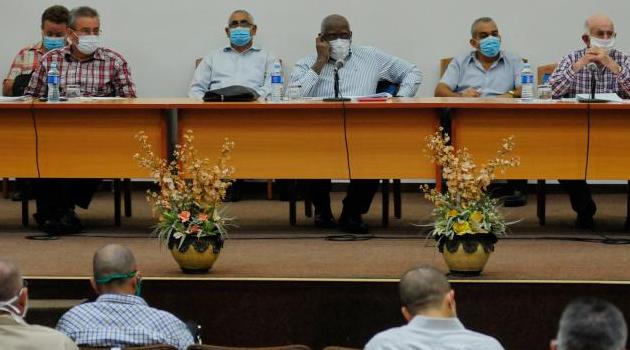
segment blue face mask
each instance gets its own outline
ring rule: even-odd
[[[64,37],[54,37],[44,36],[43,41],[43,45],[46,50],[51,50],[60,48],[64,47],[66,42],[66,38]]]
[[[499,38],[495,36],[489,36],[479,41],[479,49],[482,54],[487,57],[494,57],[498,55],[501,47],[501,42]]]
[[[250,30],[249,28],[237,27],[238,28],[234,28],[230,29],[230,41],[232,45],[239,46],[244,46],[248,44],[252,39],[251,35]]]

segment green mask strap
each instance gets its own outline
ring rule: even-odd
[[[119,280],[132,278],[132,277],[136,276],[137,272],[138,271],[134,271],[124,274],[120,274],[118,273],[107,275],[95,280],[96,284],[99,285],[103,285],[111,282],[115,280]],[[139,279],[137,283],[137,285],[135,295],[140,297],[141,293],[141,279]]]

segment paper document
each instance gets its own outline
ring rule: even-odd
[[[0,96],[0,102],[14,102],[25,101],[31,98],[29,97],[31,96],[14,96],[16,97],[10,96]]]
[[[386,99],[392,98],[392,95],[391,94],[386,92],[381,92],[383,93],[377,93],[368,95],[358,96],[342,96],[344,97],[353,98],[351,99],[366,98],[388,98]]]
[[[604,100],[604,101],[613,102],[622,102],[622,99],[615,93],[596,93],[595,95],[595,99]],[[576,94],[576,98],[578,101],[581,100],[590,99],[591,95],[589,94]]]
[[[89,101],[108,100],[122,100],[126,98],[120,97],[78,97],[74,99],[81,101],[81,100],[85,101]]]

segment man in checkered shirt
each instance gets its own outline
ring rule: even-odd
[[[573,97],[577,94],[591,94],[591,73],[587,67],[591,63],[596,63],[598,70],[596,74],[596,93],[616,93],[622,98],[626,99],[630,98],[630,57],[614,48],[616,34],[612,20],[605,15],[593,15],[585,21],[585,31],[582,38],[587,47],[572,52],[563,58],[550,78],[554,98]],[[585,180],[560,180],[569,194],[573,210],[577,213],[576,227],[581,228],[593,229],[594,225],[593,216],[597,209]]]
[[[82,96],[114,96],[136,98],[135,85],[132,80],[127,62],[122,55],[115,51],[101,46],[100,37],[101,32],[100,18],[96,10],[86,6],[73,9],[70,13],[69,25],[67,29],[67,39],[70,45],[50,51],[42,57],[38,68],[34,71],[29,84],[24,93],[35,97],[45,97],[47,93],[47,74],[53,62],[57,63],[62,96],[67,85],[79,85]],[[40,230],[52,235],[79,233],[83,230],[81,223],[74,210],[76,206],[87,209],[94,194],[101,180],[87,180],[47,179],[34,182],[34,194],[37,201],[37,212],[34,216]]]
[[[183,350],[194,343],[192,334],[183,322],[170,313],[150,307],[140,296],[141,280],[133,253],[127,248],[119,245],[111,244],[96,251],[93,260],[93,269],[94,275],[91,281],[93,287],[100,296],[95,301],[75,306],[61,317],[55,328],[70,337],[77,345],[117,347],[132,345],[169,344]]]

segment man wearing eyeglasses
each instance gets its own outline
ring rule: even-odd
[[[59,332],[51,328],[27,324],[24,320],[28,307],[28,288],[19,271],[15,265],[9,262],[0,260],[0,347],[4,350],[36,350],[40,349],[63,350],[74,350],[78,349],[71,339]]]
[[[59,5],[55,5],[46,9],[41,17],[41,32],[42,40],[33,45],[30,45],[20,50],[13,60],[9,71],[3,83],[3,95],[8,96],[13,96],[15,79],[21,76],[25,76],[23,82],[18,82],[18,94],[21,94],[28,82],[28,77],[33,71],[38,69],[41,58],[44,54],[50,50],[60,48],[66,45],[67,28],[69,17],[69,12],[66,7]]]
[[[96,250],[93,259],[93,273],[92,286],[99,296],[95,301],[75,306],[61,317],[56,328],[80,345],[104,347],[119,347],[131,345],[169,344],[183,350],[194,343],[193,337],[186,324],[170,313],[150,307],[141,296],[141,278],[133,253],[125,246],[111,244]]]
[[[188,95],[192,98],[201,99],[207,91],[214,90],[235,85],[245,86],[255,90],[261,97],[265,97],[271,92],[271,83],[270,74],[275,57],[265,50],[254,44],[254,37],[257,31],[257,27],[251,14],[245,10],[236,10],[230,15],[225,32],[229,40],[229,45],[218,49],[203,58],[195,71]]]
[[[96,10],[89,7],[79,7],[71,10],[67,36],[70,46],[52,50],[42,57],[39,69],[35,70],[24,94],[36,97],[45,97],[47,93],[47,74],[52,63],[56,61],[60,76],[60,85],[62,89],[68,85],[79,85],[82,96],[98,97],[113,96],[136,98],[135,85],[132,80],[127,62],[121,54],[111,49],[102,47],[101,40],[100,18]],[[82,225],[74,210],[75,206],[87,208],[100,181],[96,180],[70,180],[53,179],[35,181],[34,194],[37,200],[37,212],[34,216],[39,228],[46,233],[53,235],[79,233],[82,229]]]
[[[321,31],[315,39],[316,53],[298,61],[295,66],[291,79],[291,85],[301,86],[301,96],[310,97],[334,97],[334,67],[343,64],[343,68],[339,70],[339,91],[342,96],[358,96],[375,94],[379,81],[387,81],[399,85],[398,96],[414,97],[422,81],[422,74],[416,66],[406,61],[382,52],[372,47],[351,45],[352,33],[348,20],[341,15],[333,14],[324,18],[321,24]],[[368,227],[362,220],[362,214],[367,213],[374,195],[378,187],[378,180],[351,180],[338,223],[334,219],[330,204],[330,196],[331,184],[330,180],[310,180],[308,185],[311,199],[315,207],[315,226],[327,228],[338,226],[341,230],[351,233],[364,234],[368,232]]]

